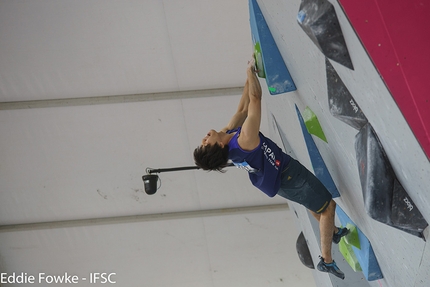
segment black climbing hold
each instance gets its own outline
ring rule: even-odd
[[[297,17],[297,21],[301,27],[323,54],[327,57],[341,64],[350,69],[354,70],[350,57],[342,32],[334,7],[328,0],[302,0]]]
[[[326,57],[326,72],[328,95],[329,106],[330,112],[333,116],[349,125],[358,130],[360,130],[368,121],[364,114],[346,87],[334,68]]]
[[[366,213],[372,218],[380,222],[396,228],[421,238],[425,239],[423,232],[428,224],[414,203],[398,180],[382,146],[372,127],[368,122],[360,131],[356,136],[355,146],[356,154]]]
[[[309,268],[314,269],[314,265],[313,262],[307,243],[303,233],[302,231],[298,237],[296,244],[296,249],[300,260],[305,266]]]
[[[414,203],[400,183],[396,178],[394,182],[393,199],[391,218],[394,227],[424,239],[423,231],[428,225],[427,221],[425,220],[420,212]]]

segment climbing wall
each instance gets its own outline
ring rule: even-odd
[[[429,278],[430,248],[427,244],[430,213],[427,208],[430,202],[430,166],[425,148],[425,137],[417,132],[389,85],[383,69],[378,67],[377,60],[372,57],[361,30],[353,25],[358,16],[347,12],[353,1],[340,1],[343,6],[334,0],[272,1],[268,2],[249,0],[250,7],[258,6],[265,21],[290,78],[294,79],[295,89],[275,94],[271,92],[269,85],[263,87],[271,123],[271,135],[285,151],[300,161],[324,183],[333,195],[337,204],[337,225],[349,226],[354,231],[350,237],[333,246],[334,258],[346,275],[345,282],[328,274],[312,271],[318,286],[354,286],[424,286]],[[319,233],[317,224],[302,206],[290,203],[297,219],[297,249],[299,261],[310,268],[318,262],[319,248]],[[424,76],[426,71],[419,64],[416,69],[403,69],[405,84],[417,73]],[[262,56],[260,62],[264,63],[271,53],[265,53],[265,43],[260,39],[258,47]],[[428,7],[421,9],[416,2],[412,13],[420,20]],[[389,3],[399,7],[386,9],[387,13],[397,11],[405,2],[397,0]],[[391,49],[408,54],[412,52],[396,46],[393,40]],[[392,20],[392,15],[386,15],[377,9],[380,18]],[[418,91],[425,87],[425,81],[415,82]],[[409,20],[408,29],[414,29],[414,22]],[[418,41],[415,51],[421,51],[422,47]],[[267,63],[263,66],[266,73],[271,67]],[[253,37],[257,30],[251,25]],[[411,13],[410,8],[403,13]],[[252,22],[253,7],[250,17]],[[421,113],[417,108],[416,115]]]

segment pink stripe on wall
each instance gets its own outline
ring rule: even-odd
[[[404,116],[429,160],[430,158],[430,2],[425,0],[339,0],[340,3],[359,37]]]

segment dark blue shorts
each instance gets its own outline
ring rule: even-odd
[[[296,202],[304,206],[308,209],[316,213],[322,213],[327,207],[332,199],[332,195],[318,179],[298,161],[292,158],[287,166],[282,173],[281,178],[281,187],[277,194],[292,201]]]

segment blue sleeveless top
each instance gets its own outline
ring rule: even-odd
[[[249,177],[253,185],[271,197],[275,196],[280,188],[281,180],[281,174],[289,162],[291,157],[283,152],[273,141],[263,135],[261,132],[259,133],[260,141],[259,145],[253,151],[246,151],[240,148],[238,142],[238,138],[241,131],[241,126],[238,129],[226,131],[229,134],[236,132],[228,144],[229,148],[229,159],[238,167],[247,170],[249,174]]]

